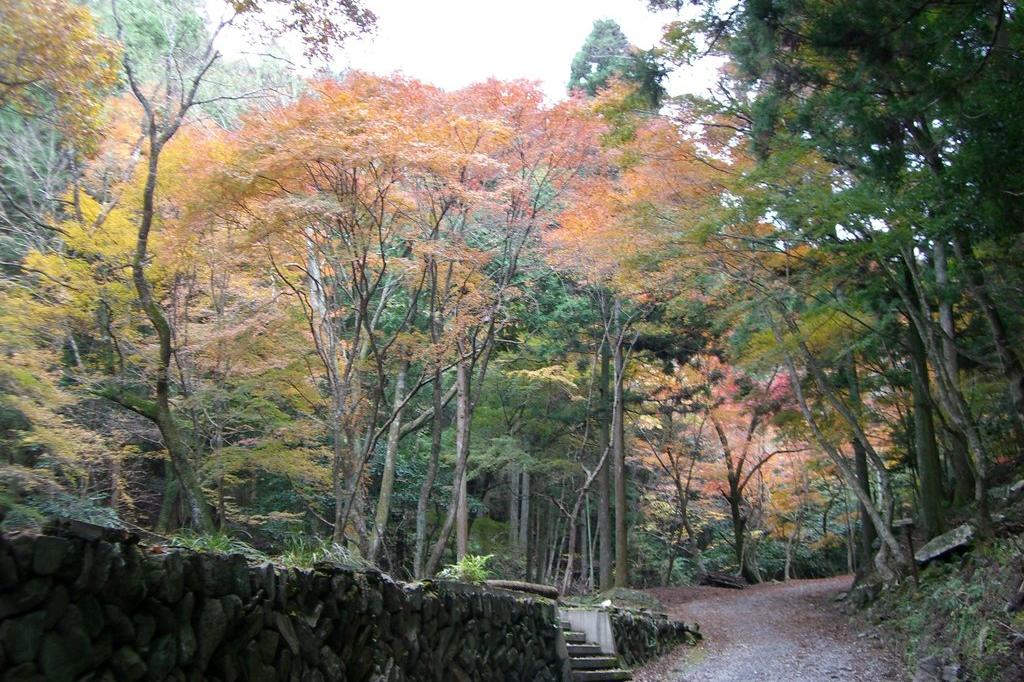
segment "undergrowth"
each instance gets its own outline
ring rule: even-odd
[[[183,531],[171,537],[170,545],[194,551],[225,554],[241,554],[251,561],[258,562],[268,561],[285,567],[304,568],[311,568],[318,564],[325,564],[337,567],[358,570],[372,568],[357,552],[339,544],[300,536],[291,537],[285,540],[282,551],[276,554],[268,554],[257,549],[242,540],[221,533],[211,534],[199,534],[187,531]]]
[[[893,647],[903,656],[909,670],[914,670],[920,661],[934,656],[946,663],[959,665],[962,680],[1016,681],[1024,679],[1024,611],[1011,612],[1008,606],[1020,586],[1024,569],[1024,537],[1014,536],[980,544],[971,552],[953,560],[933,564],[922,571],[918,589],[909,580],[898,589],[886,590],[868,609],[868,618],[896,639]]]
[[[449,565],[437,574],[439,578],[474,583],[483,583],[491,576],[488,567],[488,562],[492,559],[492,555],[474,555],[468,554],[454,564]]]

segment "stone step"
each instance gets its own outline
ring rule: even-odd
[[[571,630],[571,623],[567,620],[561,620],[560,622],[560,626],[562,630]]]
[[[573,670],[601,670],[616,669],[618,665],[617,657],[612,656],[591,656],[587,657],[570,658],[570,663]]]
[[[566,644],[569,658],[592,656],[596,656],[602,653],[599,645],[593,644]]]
[[[567,630],[562,633],[564,638],[567,643],[578,643],[582,644],[587,642],[586,635],[584,632]]]
[[[626,670],[617,669],[615,670],[581,670],[573,671],[572,676],[573,682],[594,682],[625,681],[632,680],[632,673]]]

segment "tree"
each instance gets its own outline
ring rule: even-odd
[[[1004,125],[1002,112],[1018,105],[1019,92],[999,86],[1021,66],[1010,56],[1019,38],[1019,22],[1004,4],[983,3],[898,4],[888,9],[880,23],[865,20],[875,6],[870,3],[850,2],[837,5],[775,3],[770,7],[748,2],[724,17],[708,6],[702,25],[706,35],[725,39],[718,45],[736,58],[738,86],[751,94],[748,108],[740,97],[731,101],[746,109],[755,151],[762,159],[796,146],[811,147],[847,174],[853,182],[885,197],[875,208],[860,205],[842,225],[856,224],[858,240],[873,245],[878,263],[922,341],[936,379],[937,397],[947,420],[970,449],[976,476],[974,494],[980,528],[989,529],[985,483],[990,455],[951,364],[948,310],[942,323],[932,312],[945,306],[930,283],[937,274],[915,251],[929,253],[950,243],[963,271],[962,287],[987,325],[989,344],[1004,374],[1013,409],[1006,417],[1018,442],[1021,436],[1024,370],[1004,318],[1012,309],[997,303],[998,277],[980,244],[1007,244],[1007,226],[1015,222],[1004,182],[1018,182],[1016,169],[991,182],[978,162],[985,153],[989,162],[1021,144],[1021,129]],[[901,226],[896,234],[883,232],[883,223]],[[1001,150],[990,147],[998,135]],[[947,274],[941,276],[949,296]]]
[[[215,43],[221,32],[240,15],[257,12],[260,8],[256,3],[248,3],[223,16],[193,53],[180,51],[189,41],[170,39],[160,83],[154,88],[148,87],[137,67],[131,49],[125,52],[122,59],[123,72],[131,92],[143,111],[142,133],[145,140],[146,167],[138,219],[137,241],[131,263],[134,285],[139,302],[159,338],[158,360],[154,375],[154,395],[151,403],[141,403],[112,390],[105,394],[157,423],[174,466],[175,475],[188,502],[194,524],[207,531],[213,531],[213,519],[191,464],[191,449],[183,437],[171,406],[171,364],[174,340],[171,326],[146,271],[149,254],[149,241],[157,216],[156,205],[161,153],[185,122],[191,110],[199,104],[231,96],[222,94],[205,100],[200,98],[200,85],[219,56]],[[334,39],[346,37],[333,32],[328,35],[304,34],[305,44],[324,47]],[[178,16],[186,19],[172,23],[172,32],[191,34],[196,28],[187,21],[189,14],[183,13]],[[125,38],[125,24],[115,2],[113,12],[119,38]]]
[[[9,109],[26,118],[44,116],[53,119],[65,136],[86,151],[92,149],[100,123],[103,99],[116,83],[118,48],[113,41],[99,34],[95,18],[88,8],[63,0],[44,0],[40,2],[8,0],[0,8],[0,110]]]
[[[653,111],[657,109],[666,94],[661,82],[667,74],[653,52],[640,50],[630,44],[616,21],[608,19],[594,21],[592,30],[571,62],[568,93],[581,92],[592,98],[618,78],[634,86],[635,92],[630,101],[631,105]]]

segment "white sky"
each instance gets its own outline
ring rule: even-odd
[[[675,12],[650,13],[642,0],[366,0],[366,6],[378,15],[377,33],[348,45],[337,65],[384,75],[398,72],[451,90],[492,77],[500,79],[525,79],[539,81],[549,100],[564,99],[571,61],[597,19],[610,18],[616,20],[631,43],[646,50],[659,42],[663,25],[675,19]],[[703,92],[713,81],[713,65],[709,64],[674,74],[667,85],[670,93]]]

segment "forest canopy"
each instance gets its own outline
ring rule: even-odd
[[[637,49],[614,20],[600,19],[569,65],[565,98],[551,102],[535,82],[490,80],[451,90],[405,76],[331,70],[331,56],[351,38],[372,32],[377,17],[355,0],[230,2],[215,16],[199,0],[0,1],[0,525],[5,531],[40,527],[53,515],[148,532],[183,545],[240,550],[306,566],[322,560],[374,565],[405,579],[484,564],[490,576],[555,585],[563,594],[680,583],[729,572],[750,582],[873,571],[888,579],[911,569],[899,520],[909,518],[923,542],[969,519],[982,536],[994,532],[990,490],[1020,474],[1024,444],[1022,193],[1024,189],[1024,65],[1019,12],[1013,4],[966,1],[648,2],[652,9],[684,9],[655,49]],[[228,61],[220,50],[230,30],[294,46],[317,70],[266,53]],[[670,96],[666,78],[710,54],[724,63],[706,96]]]

